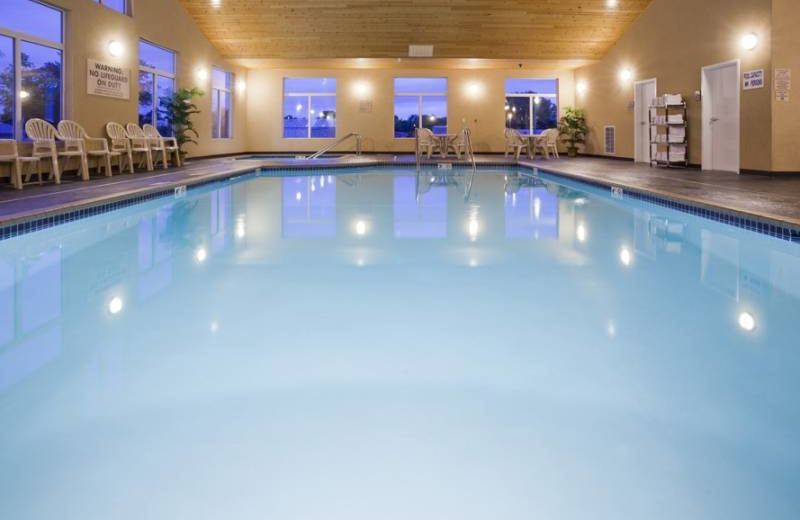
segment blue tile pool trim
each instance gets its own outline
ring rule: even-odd
[[[651,194],[622,186],[616,186],[547,170],[542,170],[537,167],[523,166],[533,170],[535,174],[542,173],[556,177],[570,180],[579,183],[589,185],[610,193],[620,200],[631,199],[645,202],[696,216],[783,240],[800,244],[800,229],[788,226],[784,226],[768,221],[731,212],[705,207],[701,205]]]
[[[413,166],[414,162],[379,161],[371,164],[337,164],[264,166],[250,170],[202,180],[192,180],[153,192],[124,198],[114,201],[28,220],[0,227],[0,241],[132,206],[160,198],[175,196],[176,187],[185,186],[188,192],[217,183],[225,183],[235,179],[260,177],[306,176],[308,171],[374,168],[386,169]],[[795,243],[800,243],[800,229],[721,210],[707,208],[701,205],[655,195],[628,188],[543,169],[536,166],[523,164],[515,165],[504,161],[479,163],[478,169],[488,168],[508,170],[529,169],[535,174],[542,173],[596,187],[621,199],[629,198],[657,205]],[[462,163],[452,163],[452,169],[468,169],[470,165]],[[432,166],[437,163],[427,163],[423,166]]]
[[[176,187],[185,186],[187,191],[192,191],[212,184],[228,182],[233,179],[256,176],[257,172],[235,173],[221,178],[209,179],[188,185],[183,184],[144,194],[118,200],[111,202],[55,214],[40,218],[16,223],[0,228],[0,241],[61,225],[66,223],[84,219],[125,208],[160,198],[175,197]]]

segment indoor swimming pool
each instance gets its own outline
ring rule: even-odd
[[[0,241],[0,517],[10,519],[364,519],[790,519],[800,508],[800,339],[800,245],[549,175],[522,169],[430,170],[385,167],[293,173],[261,172]]]

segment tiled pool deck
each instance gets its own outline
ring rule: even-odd
[[[573,159],[543,160],[520,160],[520,166],[534,167],[577,180],[619,188],[639,198],[663,204],[689,205],[692,212],[740,225],[738,218],[749,225],[757,221],[760,232],[762,223],[769,233],[769,226],[790,230],[800,236],[800,177],[773,177],[674,169],[664,170],[624,161],[582,157]],[[52,184],[30,185],[20,192],[7,185],[0,189],[0,231],[12,225],[103,205],[108,208],[121,201],[151,197],[180,186],[189,186],[234,176],[262,168],[297,169],[414,164],[414,155],[361,155],[316,160],[311,163],[290,159],[257,160],[213,159],[192,161],[185,167],[147,173],[125,174],[83,182],[70,175],[58,186]],[[475,158],[482,165],[514,165],[515,161],[494,155],[482,155]]]

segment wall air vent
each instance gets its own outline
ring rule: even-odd
[[[616,130],[615,126],[604,126],[604,148],[605,154],[610,155],[616,155]]]
[[[433,57],[433,52],[434,48],[433,45],[409,45],[409,57]]]

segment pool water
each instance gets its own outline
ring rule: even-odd
[[[0,242],[0,517],[7,519],[524,519],[792,519],[800,517],[800,246],[643,202],[616,199],[599,189],[521,170],[425,171],[387,168],[310,172],[305,176],[254,175],[193,190],[183,199],[166,198]]]
[[[287,160],[291,160],[300,159],[305,160],[306,157],[312,154],[310,153],[299,153],[297,154],[262,154],[236,157],[237,160],[274,160],[278,159]],[[343,154],[331,153],[324,154],[324,158],[338,158],[343,156]]]

